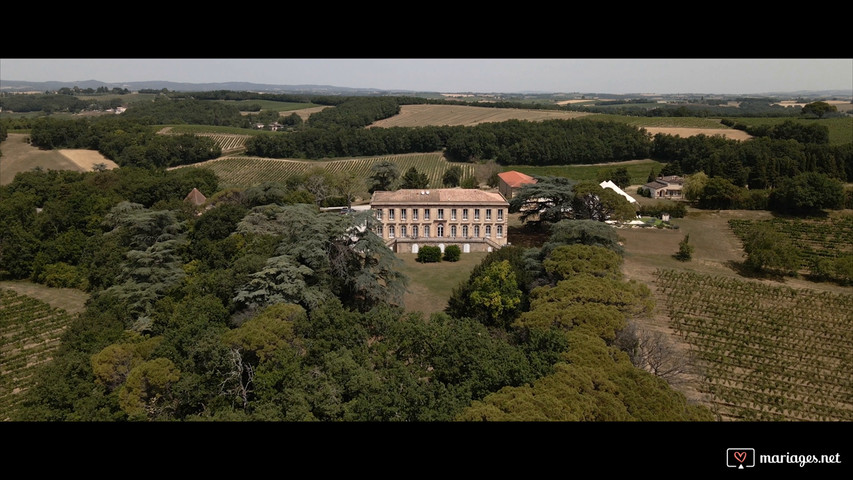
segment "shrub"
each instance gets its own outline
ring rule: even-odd
[[[692,259],[693,246],[689,244],[689,234],[684,236],[684,238],[679,244],[679,250],[674,256],[677,260],[682,261],[688,261]]]
[[[443,259],[444,261],[455,262],[459,260],[461,255],[461,250],[459,246],[455,245],[450,245],[445,248]]]
[[[416,261],[423,263],[431,263],[440,262],[442,254],[440,248],[436,246],[424,246],[419,249],[416,259]]]
[[[638,213],[642,216],[648,216],[660,218],[663,213],[669,213],[671,218],[683,218],[687,212],[687,207],[683,202],[679,202],[667,200],[660,200],[652,204],[641,205]]]

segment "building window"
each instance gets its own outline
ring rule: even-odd
[[[452,227],[451,225],[451,237],[454,238],[457,236],[457,228],[454,224]]]
[[[406,221],[407,219],[407,209],[403,208],[405,209],[401,209],[400,213],[400,217],[401,221]]]
[[[485,220],[489,221],[490,220],[492,219],[492,209],[486,209],[485,212]]]
[[[424,237],[428,238],[430,235],[430,230],[429,226],[424,226]]]
[[[468,220],[468,210],[467,208],[462,210],[462,220]]]
[[[424,210],[424,214],[423,216],[424,220],[430,220],[430,210],[429,208],[425,208]]]
[[[462,229],[462,233],[463,237],[468,237],[469,229],[468,225],[463,225]]]
[[[443,237],[444,233],[444,225],[440,224],[438,225],[437,226],[437,237]]]
[[[502,238],[503,234],[503,226],[501,225],[497,225],[496,237],[498,238]]]
[[[451,220],[454,220],[454,222],[457,218],[457,209],[453,208],[455,209],[451,209]]]
[[[488,238],[491,236],[491,227],[492,226],[488,225],[486,226],[485,227],[485,237]]]
[[[438,210],[437,208],[437,219],[439,220],[443,220],[444,218],[444,210],[443,208],[439,208]]]
[[[395,228],[392,224],[390,227],[389,225],[389,234],[388,238],[395,238]]]
[[[402,226],[401,227],[400,232],[401,238],[405,238],[406,236],[407,231],[407,227],[404,225]]]
[[[377,211],[376,209],[376,218],[381,221],[383,218],[383,211],[382,209],[378,209]]]
[[[416,226],[412,226],[412,236],[415,238],[417,238],[418,234],[418,227]]]
[[[479,238],[480,234],[480,226],[478,225],[474,225],[474,236],[475,238]]]
[[[412,211],[412,219],[415,221],[419,220],[418,219],[418,209],[416,208],[415,207]]]
[[[480,220],[480,209],[474,209],[474,220]]]
[[[388,217],[389,221],[394,221],[395,219],[395,208],[394,210],[393,208],[388,210]]]
[[[497,219],[498,221],[502,221],[503,219],[503,209],[498,209],[497,212]]]

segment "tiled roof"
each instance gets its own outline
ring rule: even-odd
[[[657,181],[650,182],[644,185],[644,187],[654,189],[658,189],[663,188],[668,186],[668,184],[655,180]]]
[[[493,193],[475,189],[451,188],[447,189],[403,189],[395,191],[375,191],[370,204],[390,204],[405,203],[409,204],[446,203],[497,204],[509,204],[500,193]]]
[[[512,188],[516,188],[520,187],[525,184],[530,184],[535,183],[538,181],[531,176],[515,171],[510,171],[506,172],[502,172],[497,175]]]
[[[197,188],[193,188],[193,190],[186,196],[184,200],[192,203],[193,205],[198,206],[202,205],[206,202],[206,198]]]

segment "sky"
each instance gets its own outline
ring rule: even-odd
[[[798,59],[794,58],[700,58],[600,58],[565,59],[555,58],[526,59],[518,58],[316,58],[260,58],[246,59],[208,58],[56,59],[0,58],[0,81],[73,81],[96,80],[108,83],[118,83],[156,80],[195,83],[246,82],[281,85],[299,85],[312,84],[342,87],[444,92],[510,92],[648,93],[669,94],[676,93],[743,94],[807,90],[853,90],[853,58]]]

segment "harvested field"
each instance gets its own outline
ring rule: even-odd
[[[80,170],[79,166],[67,157],[54,150],[42,150],[32,146],[27,141],[30,135],[10,133],[5,141],[0,144],[2,151],[2,157],[0,157],[0,184],[6,184],[11,183],[17,173],[31,170],[38,167],[48,170]]]
[[[101,153],[94,150],[74,149],[62,149],[58,152],[67,158],[79,167],[80,171],[86,172],[91,171],[96,164],[105,164],[107,169],[112,169],[120,167],[114,162],[104,157]]]
[[[403,105],[398,115],[373,123],[370,127],[403,127],[436,126],[446,125],[451,126],[468,126],[491,122],[501,122],[509,120],[520,120],[539,121],[553,119],[569,119],[582,117],[590,114],[578,112],[565,112],[552,110],[495,108],[457,105]]]
[[[4,185],[12,182],[17,173],[31,170],[38,167],[48,170],[70,170],[84,172],[90,172],[95,164],[102,163],[106,164],[108,169],[117,168],[117,164],[94,150],[73,149],[53,150],[43,150],[33,146],[28,143],[29,134],[9,133],[6,141],[2,142],[2,157],[0,157],[0,184]]]
[[[669,135],[679,136],[683,138],[694,136],[702,134],[708,136],[723,136],[729,139],[740,140],[747,140],[752,138],[752,136],[740,130],[723,128],[717,129],[694,128],[672,127],[665,128],[661,127],[643,127],[653,136],[658,133]]]
[[[279,114],[283,116],[288,116],[293,113],[295,113],[305,122],[312,114],[323,110],[327,108],[334,108],[329,106],[318,106],[320,107],[303,108],[305,109],[283,111]]]

